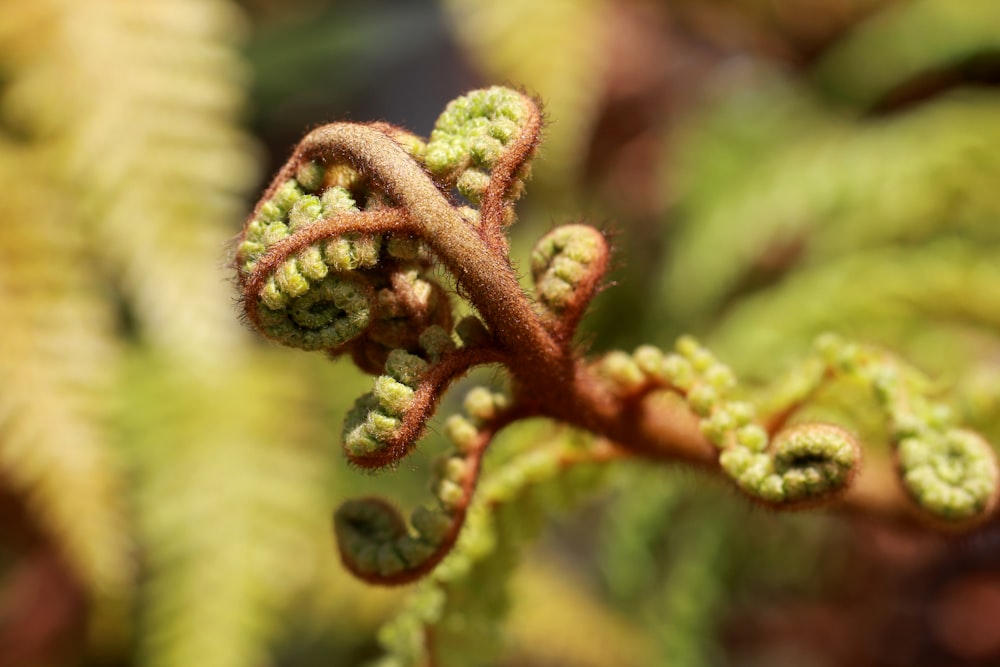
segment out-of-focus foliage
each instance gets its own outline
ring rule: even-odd
[[[376,481],[344,472],[335,443],[347,402],[362,384],[344,368],[262,346],[239,329],[224,263],[262,165],[261,144],[281,156],[306,127],[338,117],[384,117],[426,131],[436,108],[480,80],[521,84],[545,101],[549,124],[532,196],[546,197],[520,224],[532,234],[552,224],[552,210],[614,219],[622,267],[588,326],[595,345],[669,344],[677,333],[694,331],[744,374],[772,380],[825,329],[896,349],[941,380],[970,424],[1000,442],[1000,200],[995,193],[1000,177],[1000,6],[991,0],[820,0],[346,3],[202,0],[164,2],[0,0],[0,663],[20,665],[361,665],[378,659],[377,627],[411,605],[351,581],[334,558],[328,518],[338,499],[374,488]],[[514,578],[505,665],[724,664],[995,664],[1000,647],[954,609],[986,607],[958,584],[997,585],[995,538],[952,548],[815,514],[779,518],[756,510],[695,474],[624,466],[610,475],[611,501],[562,522]],[[501,653],[503,590],[480,599],[448,581],[487,576],[452,566],[423,587],[441,593],[432,614],[458,639],[477,604],[496,603],[479,638]],[[529,494],[512,499],[511,509],[532,499],[532,522],[500,511],[479,535],[519,538],[480,549],[477,564],[509,571],[550,507]],[[66,573],[34,589],[32,565],[54,559]],[[500,448],[512,460],[540,442],[530,428]],[[420,490],[396,474],[391,493],[410,501]],[[48,612],[79,594],[89,601],[49,620]],[[245,113],[259,134],[257,145],[240,126]],[[592,629],[560,644],[568,625]],[[833,391],[827,409],[849,412]]]

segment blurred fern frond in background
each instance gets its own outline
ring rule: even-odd
[[[346,367],[260,344],[239,328],[226,256],[260,178],[305,128],[337,118],[386,119],[424,131],[443,102],[483,82],[520,85],[546,103],[546,140],[513,245],[581,213],[616,229],[618,279],[585,324],[591,347],[669,345],[678,333],[695,332],[743,375],[765,382],[776,378],[827,329],[897,350],[935,377],[970,424],[1000,443],[1000,158],[1000,7],[991,0],[798,0],[567,2],[176,0],[0,0],[0,615],[0,664],[248,667],[380,664],[421,660],[418,632],[434,628],[456,664],[553,665],[886,664],[996,664],[1000,642],[975,619],[990,616],[988,592],[1000,590],[995,521],[976,538],[958,544],[828,515],[775,516],[753,509],[695,473],[622,466],[606,472],[599,499],[552,523],[546,520],[561,498],[558,480],[521,488],[471,524],[464,566],[446,565],[407,602],[408,591],[372,591],[350,580],[336,560],[329,514],[341,498],[382,488],[406,501],[419,496],[420,458],[383,482],[347,472],[337,450],[343,415],[364,381]],[[511,432],[487,470],[563,447],[553,428]],[[846,412],[836,387],[823,397],[823,410]],[[481,503],[504,490],[486,476]],[[462,644],[462,630],[477,623],[477,645]]]

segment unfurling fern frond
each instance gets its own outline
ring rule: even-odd
[[[390,654],[379,663],[380,667],[416,667],[428,660],[442,667],[492,664],[503,648],[503,635],[499,624],[508,606],[506,582],[517,562],[524,543],[535,536],[546,517],[573,505],[600,485],[609,469],[605,462],[616,454],[604,444],[575,436],[558,434],[548,446],[513,457],[484,478],[461,537],[449,557],[422,583],[400,615],[382,630],[381,639]]]

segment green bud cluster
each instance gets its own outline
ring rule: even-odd
[[[702,434],[721,450],[719,458],[720,467],[745,492],[769,504],[796,504],[812,501],[844,488],[849,481],[857,463],[858,453],[856,440],[843,429],[825,424],[807,424],[784,430],[772,441],[767,431],[756,423],[756,411],[753,405],[733,398],[736,382],[733,372],[691,337],[683,337],[677,341],[676,353],[666,354],[652,346],[642,346],[633,353],[630,366],[623,359],[616,364],[631,382],[636,370],[656,382],[674,387],[683,394],[692,410],[699,417]]]
[[[341,556],[348,568],[363,577],[382,579],[394,577],[408,570],[419,568],[433,554],[452,528],[454,520],[443,512],[417,508],[411,515],[412,532],[408,530],[397,510],[380,500],[371,498],[346,501],[335,514],[334,527]]]
[[[291,346],[311,350],[337,348],[367,330],[372,314],[369,292],[362,283],[345,276],[344,272],[371,267],[377,263],[381,241],[378,237],[349,234],[342,237],[315,242],[284,260],[266,279],[258,295],[258,324],[264,334]],[[254,219],[249,222],[237,252],[237,263],[243,277],[249,276],[270,248],[302,229],[332,215],[358,210],[353,197],[343,186],[331,186],[319,196],[313,193],[323,186],[327,170],[316,162],[308,162],[298,168],[295,178],[285,181],[259,209]]]
[[[421,377],[428,367],[428,363],[419,357],[398,349],[390,353],[385,365],[386,374],[376,378],[373,391],[362,395],[347,414],[343,430],[344,449],[350,457],[363,458],[380,452],[394,441],[402,426],[404,417],[411,406],[415,392]]]
[[[587,225],[571,224],[555,228],[537,242],[531,254],[531,269],[539,302],[546,309],[557,314],[584,306],[591,295],[604,270],[608,254],[607,241],[599,231]]]
[[[957,428],[952,412],[947,406],[928,400],[926,393],[930,385],[928,380],[889,355],[875,348],[846,343],[833,335],[820,337],[816,345],[822,359],[836,373],[859,380],[871,388],[877,403],[887,418],[904,486],[917,504],[937,519],[947,522],[972,520],[987,514],[996,504],[1000,479],[995,455],[989,443],[975,433]]]
[[[472,92],[451,102],[438,119],[424,153],[425,164],[430,172],[445,182],[456,186],[461,194],[477,206],[491,179],[490,172],[512,141],[519,137],[531,111],[524,98],[517,92],[506,88],[495,86],[490,88]]]
[[[335,527],[340,550],[349,567],[363,576],[381,579],[393,577],[424,564],[460,522],[469,498],[469,489],[478,464],[480,438],[478,429],[507,407],[507,397],[477,387],[468,393],[464,402],[466,417],[454,416],[445,423],[445,432],[455,445],[456,452],[437,461],[433,488],[438,506],[434,509],[420,507],[411,514],[412,531],[408,530],[396,511],[378,499],[354,500],[344,504],[336,514]],[[386,364],[387,374],[376,379],[374,391],[360,398],[345,425],[345,445],[351,455],[365,455],[378,451],[394,433],[413,400],[414,390],[428,366],[421,358],[394,350]]]

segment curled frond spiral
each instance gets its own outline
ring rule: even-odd
[[[607,269],[609,254],[608,244],[602,233],[592,227],[581,224],[570,224],[555,228],[537,242],[531,254],[531,268],[539,304],[547,316],[551,318],[562,335],[569,337],[597,289]]]
[[[841,427],[820,423],[799,424],[772,435],[756,418],[756,407],[750,403],[732,398],[737,383],[732,371],[692,338],[684,337],[678,340],[676,353],[666,354],[651,346],[639,347],[630,359],[613,357],[604,361],[605,375],[620,385],[639,385],[645,378],[682,393],[691,410],[698,416],[702,434],[721,451],[718,460],[722,471],[731,478],[742,491],[759,501],[773,506],[793,507],[823,503],[848,487],[855,474],[860,458],[859,446],[854,436]]]
[[[464,403],[467,416],[454,415],[446,421],[444,430],[455,449],[437,463],[433,487],[437,505],[434,509],[419,507],[411,516],[412,531],[395,508],[379,498],[367,498],[348,501],[336,513],[334,525],[342,560],[346,567],[362,579],[380,584],[401,584],[417,579],[434,567],[451,549],[463,524],[479,473],[482,457],[492,436],[507,420],[508,398],[483,388],[476,388],[469,392]],[[404,411],[412,398],[401,380],[391,380],[397,384],[391,387],[383,381],[381,391],[378,382],[371,401],[377,405],[368,411],[366,419],[348,434],[348,442],[375,438],[379,429],[385,428],[392,434],[392,425],[386,426],[378,420],[390,421],[394,404]],[[407,380],[403,373],[396,372],[397,377]],[[392,359],[390,366],[402,363]]]
[[[959,525],[981,521],[994,510],[1000,492],[1000,476],[995,455],[988,442],[976,433],[957,427],[953,413],[947,406],[930,400],[927,396],[929,382],[918,373],[887,353],[872,347],[845,343],[834,336],[824,336],[817,343],[821,356],[831,372],[860,380],[870,387],[889,425],[891,442],[895,449],[898,468],[906,491],[919,508],[935,520],[945,525]]]

